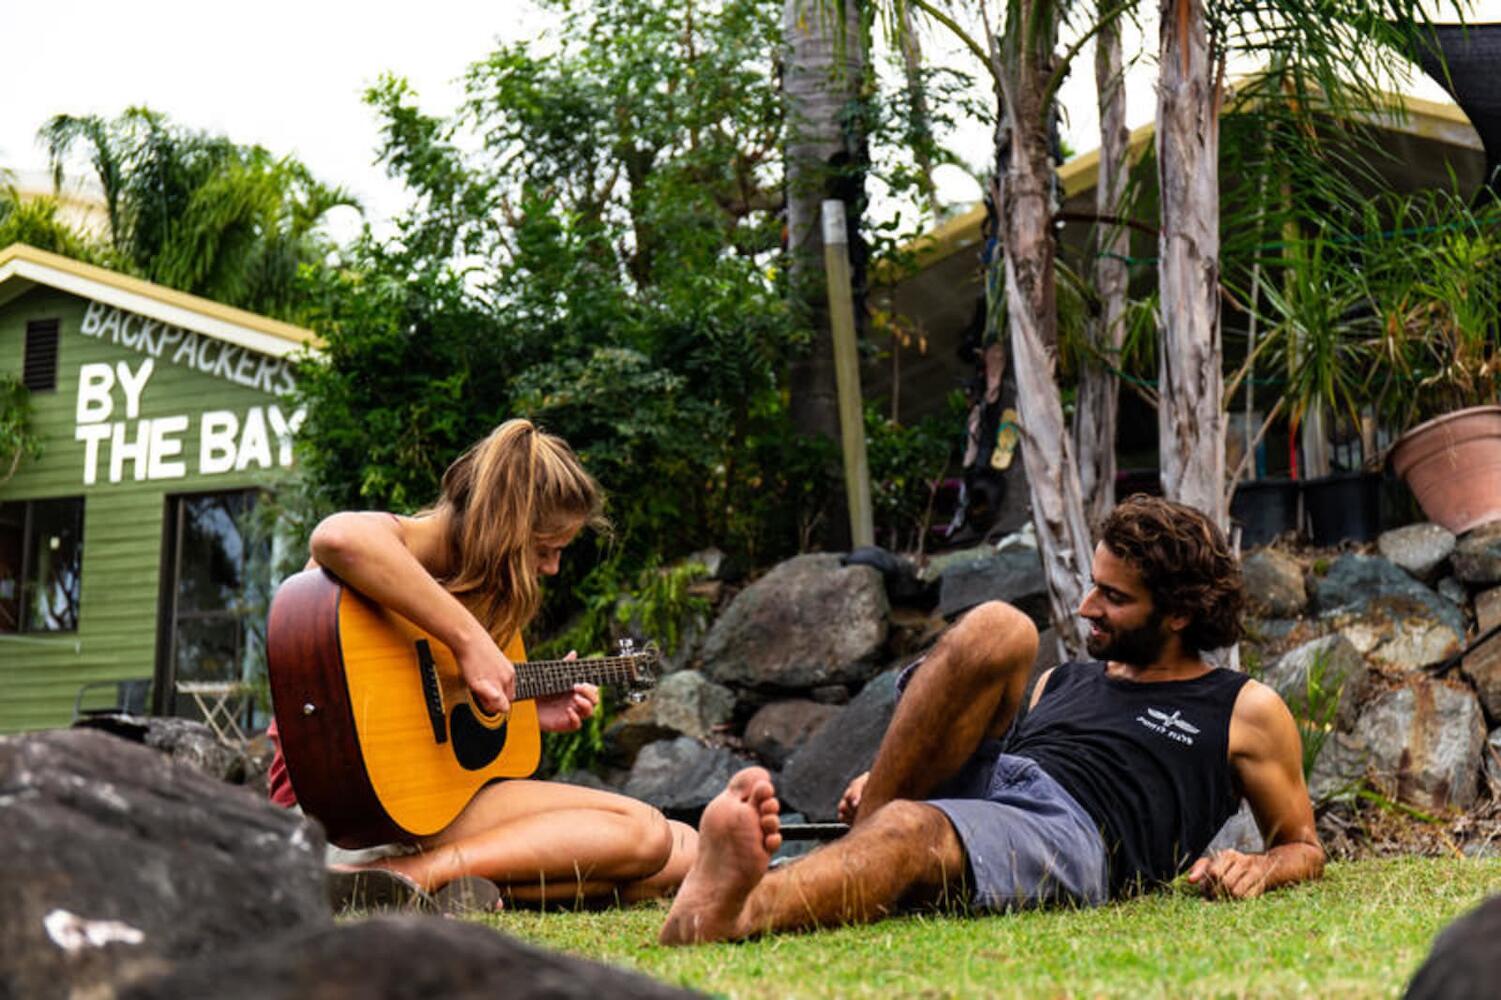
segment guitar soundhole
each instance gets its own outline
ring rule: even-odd
[[[449,731],[455,757],[460,766],[467,770],[483,769],[499,756],[506,742],[506,723],[492,730],[480,722],[469,705],[461,703],[455,706],[450,714]]]

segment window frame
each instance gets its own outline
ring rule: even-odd
[[[0,636],[61,636],[76,635],[81,629],[83,560],[86,514],[86,496],[63,496],[4,500],[0,500],[0,504],[17,505],[22,508],[20,553],[21,559],[17,581],[18,589],[15,599],[18,612],[15,629],[7,629],[0,621]],[[34,567],[34,530],[36,522],[36,509],[39,505],[69,503],[77,504],[76,532],[78,593],[74,606],[72,628],[29,628],[29,602],[40,582],[31,579]]]

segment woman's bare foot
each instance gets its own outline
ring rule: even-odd
[[[746,768],[735,775],[724,790],[707,807],[700,822],[698,856],[675,899],[660,935],[661,944],[676,945],[733,939],[749,931],[738,924],[747,898],[766,873],[772,853],[780,846],[779,807],[768,772],[761,768]]]

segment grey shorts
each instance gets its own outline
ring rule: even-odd
[[[1089,906],[1105,903],[1108,893],[1106,847],[1094,822],[1076,800],[1029,758],[1000,753],[998,742],[984,744],[958,774],[936,791],[928,803],[943,812],[952,824],[967,854],[971,909],[1000,911],[1060,903]]]

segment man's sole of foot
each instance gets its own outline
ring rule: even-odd
[[[329,903],[336,915],[350,910],[363,911],[393,910],[398,911],[436,913],[440,909],[434,898],[409,879],[389,870],[377,868],[359,869],[330,869],[328,873],[327,890]]]
[[[738,935],[737,923],[748,896],[766,874],[771,854],[780,844],[776,815],[779,808],[767,771],[751,767],[736,774],[727,787],[705,809],[700,826],[699,856],[676,896],[659,938],[662,944],[677,945],[729,939]]]

